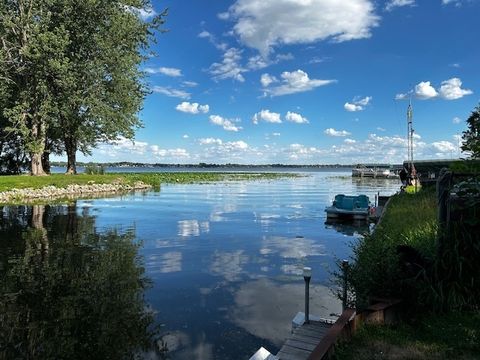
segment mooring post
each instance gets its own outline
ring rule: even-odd
[[[342,305],[342,310],[344,311],[347,307],[347,295],[348,277],[348,273],[349,261],[347,260],[343,260],[342,262],[343,282],[343,286]]]
[[[312,271],[310,267],[304,267],[303,270],[303,275],[305,282],[305,323],[308,324],[309,322],[309,284],[311,279]]]

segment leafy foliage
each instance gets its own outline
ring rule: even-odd
[[[476,107],[467,120],[467,124],[468,128],[463,134],[462,138],[464,142],[462,146],[462,151],[469,152],[474,159],[480,159],[480,105]]]
[[[425,308],[443,311],[469,309],[477,309],[480,305],[480,270],[477,263],[480,256],[480,192],[478,186],[478,179],[458,182],[453,188],[448,201],[449,207],[449,220],[446,226],[440,231],[437,221],[437,212],[436,195],[431,189],[413,195],[403,194],[395,195],[391,200],[384,218],[372,234],[367,236],[353,247],[353,264],[350,274],[351,288],[357,307],[364,308],[371,297],[394,297],[403,299],[410,311],[421,311]],[[406,253],[410,258],[405,258]]]
[[[90,164],[85,167],[85,174],[90,175],[101,175],[105,174],[105,170],[103,166],[100,165],[100,166],[92,164]]]
[[[5,123],[5,130],[18,139],[31,159],[32,174],[44,174],[41,158],[43,154],[67,152],[70,172],[75,172],[75,156],[77,149],[87,154],[97,142],[113,140],[119,137],[133,138],[135,130],[141,125],[138,115],[147,89],[143,81],[144,75],[139,66],[145,57],[154,32],[163,24],[166,11],[156,16],[148,23],[139,16],[140,9],[152,7],[149,0],[110,0],[88,1],[64,0],[5,0],[0,5],[0,90],[0,121]]]

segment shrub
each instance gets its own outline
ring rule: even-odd
[[[85,167],[85,174],[92,175],[101,175],[105,174],[105,170],[103,166],[104,165],[88,164]]]

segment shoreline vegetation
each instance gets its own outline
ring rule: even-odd
[[[165,172],[163,173],[121,173],[99,174],[81,174],[73,176],[66,176],[62,174],[55,174],[45,177],[38,177],[25,175],[5,176],[0,176],[0,204],[17,204],[68,199],[70,200],[83,197],[94,197],[98,195],[122,193],[137,190],[159,189],[162,184],[186,184],[229,181],[241,181],[268,180],[297,177],[302,175],[290,173],[250,173],[194,172]]]
[[[454,291],[461,293],[463,284],[458,279],[450,286],[443,278],[437,279],[436,274],[441,272],[442,259],[438,259],[438,237],[439,225],[437,217],[437,197],[433,188],[427,188],[416,194],[397,194],[392,197],[381,223],[377,226],[372,234],[366,236],[353,246],[353,265],[349,272],[350,288],[356,300],[351,306],[361,309],[367,307],[369,298],[390,298],[403,300],[402,312],[399,323],[388,325],[365,325],[348,341],[340,342],[335,351],[335,360],[352,359],[364,360],[375,359],[480,359],[480,329],[478,325],[480,314],[478,307],[467,301],[451,302]],[[457,237],[455,241],[465,241]]]

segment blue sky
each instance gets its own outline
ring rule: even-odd
[[[135,143],[121,138],[116,144],[100,144],[91,157],[78,157],[83,161],[133,161],[155,163],[225,163],[264,164],[268,163],[315,164],[382,162],[402,162],[406,156],[406,111],[410,97],[414,109],[415,157],[423,159],[459,157],[459,136],[466,127],[465,121],[480,99],[480,55],[478,23],[480,0],[395,0],[381,1],[359,0],[202,0],[153,1],[153,9],[144,9],[140,14],[146,18],[169,7],[166,28],[170,31],[158,35],[153,50],[157,53],[143,65],[152,92],[147,98],[140,116],[145,126],[137,132]]]

